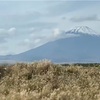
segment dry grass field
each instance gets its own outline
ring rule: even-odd
[[[49,61],[45,61],[36,62],[29,64],[18,63],[14,65],[8,67],[6,66],[1,66],[0,69],[0,100],[100,100],[100,68],[99,64],[98,66],[93,65],[92,67],[90,66],[75,65],[70,65],[64,66],[56,64],[54,64]]]

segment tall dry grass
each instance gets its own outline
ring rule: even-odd
[[[80,65],[81,66],[72,66],[74,65],[63,66],[51,63],[50,61],[39,61],[41,62],[36,62],[29,64],[18,63],[12,66],[8,67],[4,66],[5,67],[0,67],[0,100],[100,100],[100,67],[84,67]]]

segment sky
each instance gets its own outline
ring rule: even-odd
[[[91,28],[97,32],[100,33],[100,1],[92,0],[82,1],[84,0],[80,0],[74,1],[76,0],[71,1],[65,0],[42,0],[30,1],[24,0],[20,1],[12,0],[11,1],[7,0],[5,1],[0,1],[0,55],[4,55],[17,54],[23,52],[24,52],[33,48],[35,48],[47,42],[57,39],[61,37],[65,37],[63,33],[74,27],[79,26],[87,26]]]

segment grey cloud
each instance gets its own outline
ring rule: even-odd
[[[64,2],[57,2],[54,4],[53,4],[47,8],[48,11],[47,16],[56,16],[69,12],[69,10],[67,6],[68,4],[67,5],[66,1],[62,1]]]
[[[13,37],[11,36],[15,36],[16,30],[17,29],[13,27],[11,28],[7,29],[9,30],[5,29],[0,29],[0,44],[3,43],[7,42],[7,39]]]
[[[34,11],[32,12],[28,12],[21,14],[16,14],[11,16],[13,20],[17,21],[15,22],[20,21],[26,21],[27,19],[31,21],[34,20],[38,19],[43,16],[40,12],[36,12]]]
[[[30,27],[28,28],[33,27],[36,29],[48,29],[49,27],[49,29],[54,27],[58,25],[57,24],[56,22],[29,22],[29,23],[22,25],[19,26],[21,27],[27,28]]]
[[[0,44],[6,43],[7,42],[6,38],[1,38],[0,36]]]
[[[78,22],[91,21],[100,21],[100,18],[96,15],[92,15],[90,16],[86,16],[74,17],[73,17],[69,20],[73,22]]]
[[[96,2],[90,1],[92,2],[86,1],[61,1],[57,2],[53,3],[55,4],[51,3],[53,4],[47,8],[48,12],[47,15],[50,16],[60,16],[64,14],[66,14],[70,12],[74,12],[87,6],[89,5],[87,4],[93,4]]]
[[[21,49],[22,51],[20,52],[26,51],[39,46],[43,44],[44,43],[44,39],[46,38],[42,37],[38,38],[40,37],[36,38],[33,39],[29,38],[28,38],[24,40],[22,40],[22,41],[18,43],[18,45]]]
[[[48,28],[52,28],[56,26],[58,24],[55,22],[51,22],[47,21],[49,22],[42,21],[42,22],[38,20],[31,20],[27,18],[28,19],[24,21],[24,17],[23,20],[19,21],[16,20],[16,23],[15,20],[10,20],[12,21],[8,20],[6,22],[6,19],[4,23],[4,21],[1,21],[0,27],[5,27],[8,28],[13,26],[19,29],[24,29],[25,30],[27,28],[33,27],[37,29]],[[33,19],[34,19],[34,18],[33,17]],[[7,26],[8,26],[9,27],[7,27]]]
[[[18,13],[3,15],[3,13],[0,17],[0,20],[1,24],[0,22],[0,27],[6,27],[6,28],[10,27],[14,26],[15,27],[21,27],[19,26],[24,25],[30,22],[36,21],[37,20],[43,16],[43,14],[39,12],[33,11],[34,12],[30,11],[32,12]],[[7,27],[7,26],[8,26],[9,27]]]
[[[10,49],[6,46],[0,45],[0,51],[4,51]]]
[[[0,44],[0,54],[2,55],[6,55],[11,54],[11,53],[8,46],[3,46],[5,45]]]

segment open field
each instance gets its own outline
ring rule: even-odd
[[[6,66],[6,65],[0,67],[0,100],[100,100],[100,65],[98,64],[83,64],[68,65],[70,64],[60,65],[54,64],[49,61],[39,61],[41,62],[36,62],[29,64],[18,63],[14,65],[10,66]]]

